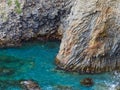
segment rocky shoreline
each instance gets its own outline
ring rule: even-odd
[[[89,0],[91,1],[83,0],[75,0],[75,4],[73,6],[71,10],[71,12],[68,18],[69,24],[68,23],[69,26],[63,36],[59,52],[56,58],[56,62],[59,67],[65,70],[70,71],[76,71],[80,73],[97,73],[108,72],[118,70],[119,72],[120,68],[120,28],[119,30],[120,25],[119,20],[120,20],[119,7],[120,3],[119,0],[114,1],[110,0]]]
[[[80,73],[99,73],[112,71],[116,70],[120,70],[120,24],[120,11],[119,9],[120,1],[118,0],[113,1],[113,0],[78,0],[54,0],[50,1],[46,0],[9,0],[9,2],[7,1],[0,1],[0,11],[1,9],[0,18],[0,46],[3,47],[19,46],[20,45],[25,41],[36,40],[42,41],[43,40],[62,40],[59,52],[56,58],[56,63],[61,69],[69,71],[76,71]]]

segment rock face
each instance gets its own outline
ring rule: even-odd
[[[49,0],[51,1],[45,0],[0,0],[0,11],[1,9],[0,16],[0,46],[12,46],[20,44],[23,41],[29,40],[34,38],[45,39],[49,38],[50,39],[59,39],[63,31],[62,31],[64,27],[64,22],[68,14],[69,14],[71,5],[72,5],[71,0]]]
[[[120,6],[120,0],[75,0],[75,1],[71,9],[71,13],[69,15],[66,22],[69,22],[65,32],[63,36],[62,41],[60,48],[60,50],[57,56],[56,61],[57,65],[61,68],[70,71],[76,71],[82,73],[99,73],[107,71],[120,70]]]
[[[76,71],[82,73],[98,73],[107,71],[120,70],[120,15],[120,0],[6,0],[0,0],[0,11],[1,9],[0,18],[0,46],[5,47],[3,46],[8,46],[17,45],[21,43],[23,41],[34,39],[58,39],[63,35],[62,41],[61,43],[60,50],[56,58],[56,62],[58,66],[62,69],[70,71]]]

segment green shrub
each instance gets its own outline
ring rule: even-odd
[[[12,4],[12,0],[7,0],[8,7],[9,6],[13,5]]]
[[[16,13],[20,14],[21,12],[22,14],[22,9],[21,8],[17,8],[15,9]]]
[[[22,11],[20,2],[17,0],[15,0],[16,9],[15,7],[15,9],[16,13],[20,14]]]
[[[15,0],[15,4],[17,8],[20,8],[21,5],[19,1],[17,0]]]

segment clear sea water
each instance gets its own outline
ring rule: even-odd
[[[115,84],[116,86],[120,79],[120,78],[118,73],[113,75],[112,73],[108,73],[92,75],[81,75],[77,73],[63,72],[65,71],[60,70],[56,70],[56,66],[54,62],[54,60],[58,52],[59,48],[59,42],[35,42],[31,43],[27,43],[20,47],[12,48],[8,48],[0,49],[0,90],[23,90],[19,84],[18,82],[21,80],[33,80],[37,82],[41,88],[43,90],[114,90]],[[80,82],[83,78],[87,78],[85,77],[89,77],[93,79],[94,83],[94,85],[90,87],[86,87],[80,84]]]

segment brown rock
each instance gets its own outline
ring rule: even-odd
[[[63,69],[72,71],[76,71],[82,73],[98,73],[112,71],[116,70],[120,70],[120,23],[120,16],[119,11],[120,13],[120,6],[119,8],[120,2],[119,0],[75,0],[73,7],[72,5],[71,13],[66,21],[69,22],[67,27],[66,25],[66,30],[62,39],[62,40],[59,52],[57,56],[57,65]]]
[[[23,85],[26,90],[41,90],[39,86],[36,82],[29,80],[24,80],[26,81],[21,81],[20,84]]]
[[[94,83],[92,79],[90,78],[87,78],[83,79],[80,83],[85,86],[92,86]]]

